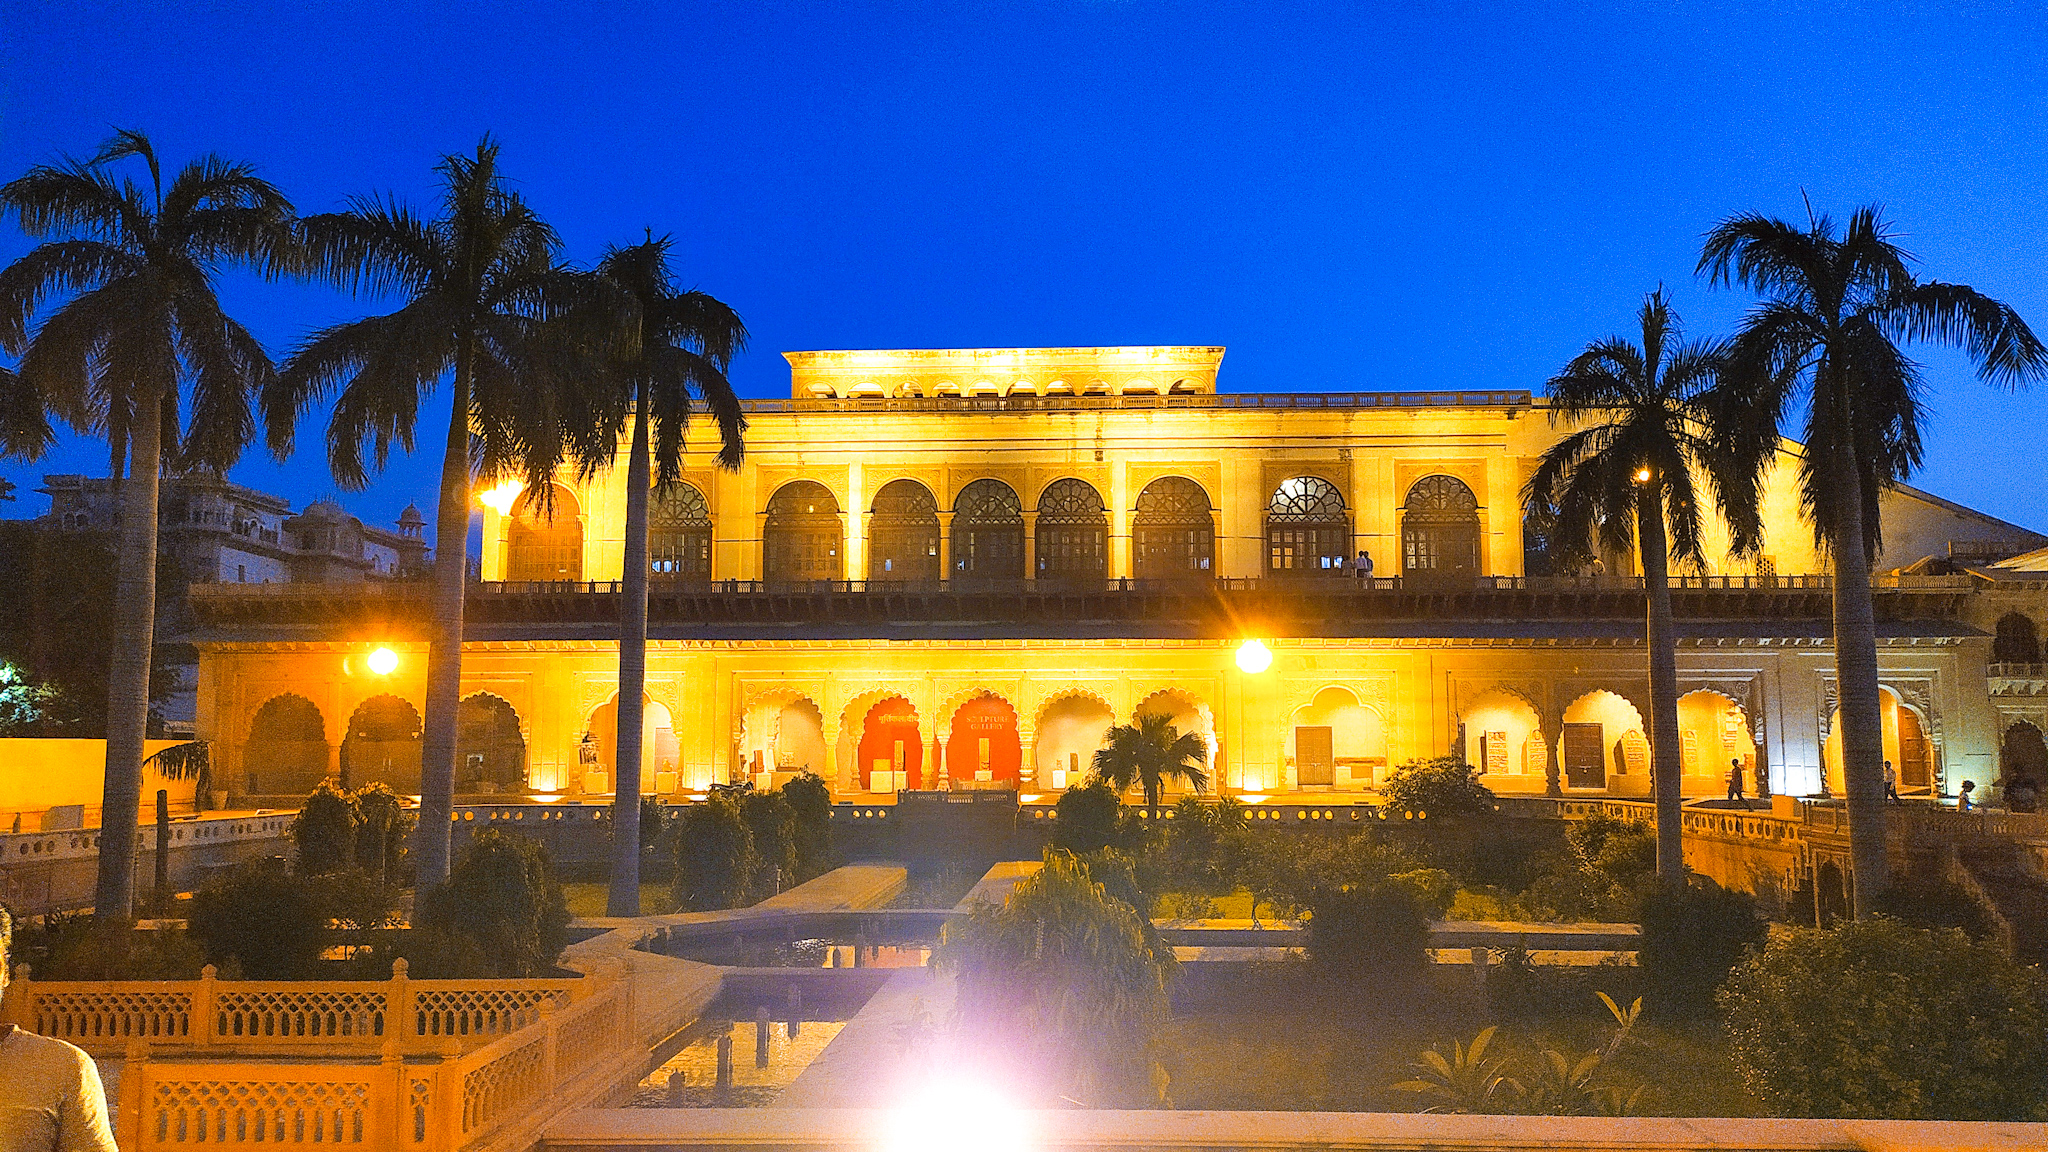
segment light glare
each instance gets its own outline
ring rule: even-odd
[[[1244,642],[1237,651],[1236,658],[1237,666],[1243,671],[1250,674],[1257,674],[1266,671],[1271,665],[1273,658],[1271,651],[1261,640],[1249,639]]]
[[[517,481],[507,481],[478,495],[478,499],[481,503],[495,510],[500,516],[507,515],[522,490],[522,486]]]
[[[984,1085],[956,1080],[928,1087],[891,1112],[884,1152],[961,1152],[970,1148],[979,1152],[1023,1152],[1027,1147],[1023,1116],[1012,1103]]]
[[[382,676],[391,674],[398,666],[398,655],[387,647],[379,647],[368,656],[367,665],[373,673]]]

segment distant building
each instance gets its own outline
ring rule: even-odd
[[[399,578],[421,572],[425,566],[424,518],[416,507],[407,506],[395,531],[367,525],[330,500],[317,500],[295,515],[287,499],[236,484],[209,472],[166,478],[159,496],[159,556],[174,559],[184,584],[356,583]],[[119,500],[114,484],[105,478],[68,474],[45,476],[41,492],[52,500],[42,525],[58,532],[116,532],[119,526]],[[195,716],[198,655],[190,646],[191,616],[182,587],[171,595],[160,595],[157,643],[183,648],[179,689],[162,707],[165,724],[172,734],[189,734]]]

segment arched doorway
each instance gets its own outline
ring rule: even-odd
[[[1354,693],[1339,685],[1321,689],[1309,703],[1295,710],[1290,727],[1288,752],[1295,764],[1299,786],[1306,788],[1364,789],[1375,786],[1384,775],[1387,765],[1383,720],[1378,712],[1361,704]]]
[[[1157,478],[1146,486],[1137,499],[1132,525],[1136,576],[1141,579],[1171,579],[1206,578],[1213,575],[1214,529],[1211,503],[1205,490],[1193,480],[1178,476]]]
[[[1424,477],[1411,488],[1405,501],[1402,528],[1404,576],[1467,576],[1479,573],[1479,526],[1476,497],[1463,480],[1440,474]]]
[[[1579,697],[1565,710],[1558,757],[1566,787],[1600,789],[1610,787],[1609,775],[1631,777],[1629,791],[1649,792],[1649,748],[1644,732],[1645,724],[1637,708],[1625,698],[1607,690],[1596,690]]]
[[[701,491],[689,483],[679,481],[666,488],[658,487],[651,493],[648,517],[650,575],[664,579],[705,581],[711,578],[711,547],[712,525],[706,498]]]
[[[1530,791],[1548,788],[1550,758],[1537,711],[1527,698],[1496,688],[1479,693],[1458,716],[1463,746],[1458,750],[1463,759],[1489,777],[1488,786],[1497,791],[1507,789]]]
[[[1725,795],[1728,772],[1734,763],[1740,763],[1746,788],[1760,794],[1763,790],[1761,782],[1769,770],[1762,760],[1762,748],[1754,738],[1745,712],[1734,700],[1719,692],[1702,689],[1682,695],[1677,704],[1684,795]]]
[[[1000,697],[986,693],[963,703],[954,714],[949,738],[945,746],[947,774],[954,790],[1017,788],[1021,761],[1021,743],[1015,709]]]
[[[925,486],[911,479],[898,479],[885,484],[877,493],[872,506],[868,576],[869,581],[932,581],[938,579],[940,534],[935,498]]]
[[[1346,569],[1351,533],[1347,508],[1337,486],[1320,477],[1300,476],[1283,481],[1271,496],[1266,515],[1267,573],[1279,575],[1335,575]]]
[[[658,773],[675,771],[680,754],[671,714],[666,706],[643,693],[641,746],[642,792],[659,792]],[[587,730],[597,747],[598,767],[605,773],[609,788],[616,777],[618,746],[618,699],[616,694],[591,714]]]
[[[583,529],[578,502],[566,487],[555,483],[547,488],[552,494],[551,504],[544,506],[539,489],[530,489],[520,497],[511,514],[506,580],[514,582],[576,581],[582,578]]]
[[[826,776],[827,756],[822,713],[817,704],[806,696],[778,694],[755,702],[747,710],[742,748],[743,770],[751,775],[767,771],[785,773],[812,772]]]
[[[1039,498],[1035,542],[1037,577],[1042,580],[1101,580],[1107,578],[1107,509],[1097,489],[1077,478],[1064,478],[1051,483]]]
[[[329,775],[329,747],[324,737],[324,720],[316,706],[305,697],[288,693],[270,699],[255,712],[243,753],[244,781],[248,793],[258,795],[305,795]]]
[[[1010,486],[996,479],[979,479],[965,486],[956,500],[951,531],[951,560],[954,580],[1019,580],[1024,578],[1024,523],[1021,500]]]
[[[486,693],[478,693],[459,701],[457,716],[457,790],[483,794],[520,792],[526,784],[526,745],[516,712],[505,699]]]
[[[906,698],[895,696],[881,700],[869,708],[862,721],[861,736],[856,749],[856,786],[859,791],[888,793],[906,789],[929,789],[936,783],[926,779],[923,764],[924,747],[916,710]]]
[[[2016,721],[2008,727],[2001,742],[2000,783],[2003,800],[2008,808],[2016,812],[2031,813],[2039,810],[2042,787],[2048,783],[2048,745],[2040,728],[2028,721]]]
[[[420,715],[408,701],[386,694],[368,698],[352,713],[341,749],[341,765],[344,782],[352,789],[374,781],[385,783],[395,791],[406,794],[419,794],[421,773]]]
[[[2041,662],[2041,648],[2037,629],[2033,621],[2025,615],[2016,612],[2006,614],[1997,621],[1992,653],[1992,662],[2006,664],[2035,664]]]
[[[1904,704],[1892,687],[1880,686],[1880,716],[1882,736],[1882,758],[1894,766],[1901,793],[1930,790],[1939,772],[1939,755],[1928,735],[1925,719],[1911,706]],[[1827,734],[1823,747],[1823,762],[1828,788],[1836,795],[1846,795],[1846,780],[1843,766],[1840,716],[1838,709],[1829,716]]]
[[[841,552],[843,529],[838,501],[824,485],[813,481],[796,481],[783,485],[768,502],[764,534],[764,579],[773,583],[843,579]]]
[[[1085,782],[1091,772],[1093,753],[1102,746],[1107,731],[1115,724],[1114,712],[1099,698],[1083,693],[1071,693],[1054,698],[1041,709],[1035,725],[1034,758],[1035,781],[1039,787],[1060,790]]]

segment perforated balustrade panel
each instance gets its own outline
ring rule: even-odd
[[[140,1136],[145,1149],[227,1145],[331,1145],[381,1147],[384,1142],[374,1128],[373,1088],[367,1080],[257,1080],[175,1079],[175,1069],[153,1065]]]
[[[192,1027],[192,995],[186,990],[111,989],[105,990],[53,992],[39,989],[35,996],[32,1028],[40,1034],[61,1039],[91,1051],[118,1050],[131,1039],[170,1040],[189,1038]]]
[[[464,988],[434,989],[414,987],[411,1035],[418,1037],[500,1036],[538,1021],[540,1004],[550,1001],[560,1008],[570,1001],[567,989],[529,988],[488,989]]]
[[[258,1046],[273,1044],[280,1046],[382,1036],[385,1029],[385,997],[382,985],[372,985],[359,990],[332,989],[302,990],[268,986],[241,989],[232,984],[220,984],[215,995],[215,1035],[221,1039]]]

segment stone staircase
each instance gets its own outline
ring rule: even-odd
[[[1991,840],[1956,848],[1951,876],[1974,894],[1992,912],[2008,945],[2020,960],[2048,964],[2048,879],[2038,874],[2024,849],[2011,842]]]

